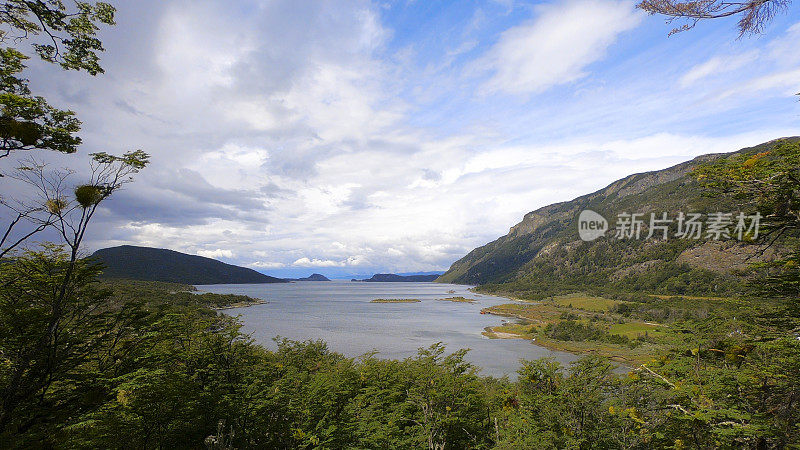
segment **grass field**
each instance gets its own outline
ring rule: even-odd
[[[594,354],[630,364],[648,362],[682,340],[684,336],[677,330],[649,319],[625,316],[617,312],[616,306],[625,303],[637,308],[640,304],[584,295],[561,296],[535,303],[513,303],[497,305],[482,310],[486,313],[519,319],[519,323],[510,323],[485,329],[483,334],[490,338],[519,338],[532,340],[536,344],[550,349],[583,354]],[[599,337],[580,341],[555,339],[547,330],[565,321],[574,322],[600,330]],[[679,304],[694,310],[699,306],[705,309],[708,298],[689,301],[674,298],[664,299],[653,297],[658,306],[657,310],[663,306],[675,308]],[[615,342],[614,334],[628,339],[623,342]]]
[[[626,323],[610,325],[609,330],[610,333],[625,336],[633,339],[646,333],[653,336],[664,335],[669,333],[668,328],[662,325],[640,322],[628,322]]]
[[[562,296],[554,297],[552,301],[557,305],[567,307],[589,311],[599,312],[608,311],[621,302],[600,297],[594,297],[578,295],[568,295],[566,296]]]

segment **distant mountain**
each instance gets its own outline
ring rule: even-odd
[[[173,250],[125,245],[98,250],[91,257],[104,265],[103,278],[120,278],[138,280],[170,282],[188,284],[231,284],[276,283],[286,282],[285,280],[265,275],[251,269],[224,263],[214,259],[181,253]]]
[[[291,281],[330,281],[330,279],[323,275],[322,274],[314,273],[308,277],[302,278],[288,278],[284,280]]]
[[[431,282],[435,280],[440,276],[439,274],[423,275],[410,275],[406,276],[394,274],[374,274],[371,278],[359,280],[355,279],[351,281],[376,282]]]
[[[737,290],[741,279],[733,274],[751,264],[772,256],[756,254],[754,248],[734,240],[716,241],[703,236],[698,239],[614,239],[614,226],[609,226],[606,236],[589,242],[581,241],[578,232],[578,218],[581,210],[590,209],[612,222],[621,213],[640,213],[645,223],[641,234],[647,236],[651,212],[660,217],[664,213],[674,220],[679,213],[701,213],[705,219],[713,212],[733,213],[735,226],[737,212],[753,213],[756,207],[745,199],[734,199],[729,196],[710,195],[690,173],[701,164],[733,157],[768,152],[782,142],[798,142],[800,138],[794,137],[774,141],[730,153],[705,155],[663,170],[630,175],[598,191],[566,202],[556,203],[530,212],[504,236],[474,250],[456,262],[437,281],[442,282],[483,285],[482,290],[530,298],[591,289],[607,289],[661,293],[720,294]],[[672,237],[676,231],[677,223],[671,223],[670,228]]]
[[[440,270],[441,271],[437,271],[415,272],[408,272],[398,273],[396,274],[402,276],[423,275],[434,275],[439,276],[443,274],[444,273]]]

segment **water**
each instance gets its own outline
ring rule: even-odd
[[[482,308],[512,301],[504,298],[471,293],[468,286],[433,283],[375,283],[340,281],[306,282],[263,284],[216,285],[197,286],[201,292],[244,295],[269,301],[271,303],[224,310],[226,314],[239,316],[245,330],[256,342],[275,350],[274,337],[279,336],[295,340],[321,339],[327,342],[330,349],[350,357],[356,357],[375,350],[381,358],[402,359],[416,354],[418,349],[440,341],[447,345],[448,353],[461,348],[470,348],[467,359],[482,368],[482,374],[495,376],[510,375],[512,379],[521,359],[552,357],[565,365],[578,358],[574,354],[553,351],[534,345],[530,341],[515,339],[488,339],[481,334],[486,326],[497,326],[510,319],[479,313]],[[412,298],[422,300],[418,303],[369,303],[376,298]],[[459,303],[435,300],[455,296],[478,300],[474,303]]]

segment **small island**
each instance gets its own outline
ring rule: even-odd
[[[417,303],[421,301],[422,300],[416,299],[375,299],[370,301],[370,303]]]
[[[453,297],[437,299],[437,300],[442,301],[446,301],[460,303],[474,303],[478,300],[473,299],[469,299],[462,296],[456,296],[458,297]]]
[[[314,273],[308,277],[302,278],[286,278],[283,280],[290,281],[330,281],[330,279],[323,275],[318,273]]]

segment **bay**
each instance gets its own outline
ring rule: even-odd
[[[513,301],[505,298],[472,293],[469,286],[434,283],[388,282],[355,282],[336,280],[325,282],[309,281],[267,284],[205,285],[197,286],[200,292],[244,295],[265,300],[270,303],[224,310],[225,314],[240,317],[244,331],[260,344],[272,349],[277,347],[273,339],[278,336],[295,340],[325,340],[330,349],[350,357],[357,357],[374,350],[380,358],[401,359],[415,355],[418,349],[439,342],[446,344],[448,353],[463,348],[471,349],[465,358],[480,367],[484,375],[500,376],[508,375],[513,378],[521,360],[551,357],[564,364],[574,361],[578,356],[564,352],[551,351],[521,339],[489,339],[481,334],[485,327],[501,325],[505,318],[479,313],[482,308]],[[369,303],[375,299],[420,299],[419,303]],[[458,296],[475,299],[476,303],[460,303],[438,300]]]

